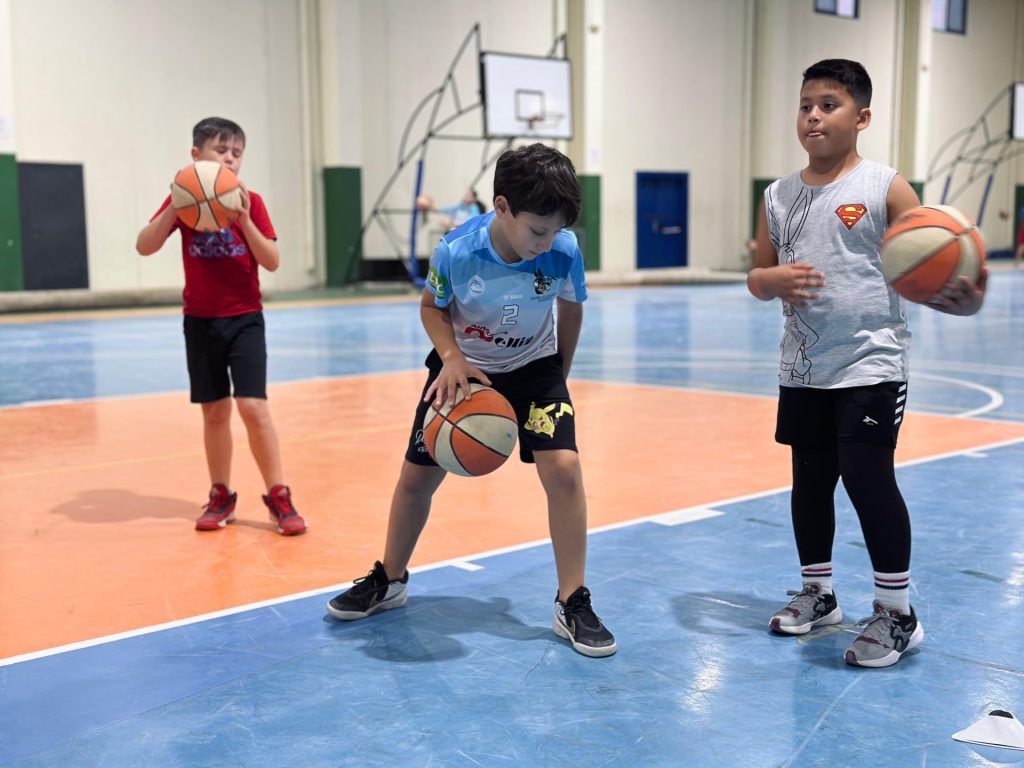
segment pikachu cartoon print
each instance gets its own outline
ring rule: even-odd
[[[564,415],[575,415],[572,406],[566,403],[554,403],[546,407],[542,408],[531,402],[530,411],[524,429],[535,434],[553,437],[558,423]]]

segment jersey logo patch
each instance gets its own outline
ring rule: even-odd
[[[442,300],[447,297],[448,289],[448,282],[445,277],[438,272],[436,268],[430,266],[427,279],[427,285],[433,288],[437,298]]]
[[[865,205],[858,203],[856,204],[843,204],[836,208],[835,212],[846,227],[849,230],[864,216],[867,210]]]
[[[550,287],[554,279],[554,278],[545,276],[538,267],[534,274],[534,289],[536,294],[539,295],[544,294]]]

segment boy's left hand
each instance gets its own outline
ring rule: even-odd
[[[983,304],[988,275],[988,268],[982,266],[977,283],[967,276],[961,275],[947,284],[942,292],[934,296],[926,302],[927,306],[938,311],[950,314],[964,316],[974,314],[979,311]]]
[[[238,209],[239,213],[238,222],[239,226],[245,226],[250,220],[250,206],[251,206],[249,194],[245,186],[240,181],[239,185],[240,191],[241,207]]]

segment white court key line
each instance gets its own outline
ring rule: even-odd
[[[997,390],[966,380],[934,374],[921,372],[914,374],[914,378],[921,378],[960,386],[981,392],[988,397],[989,403],[977,408],[955,414],[953,418],[972,418],[995,410],[1002,406],[1005,401],[1003,395]]]

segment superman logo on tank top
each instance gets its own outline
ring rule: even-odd
[[[863,217],[867,210],[866,205],[859,203],[853,204],[842,204],[835,209],[836,214],[849,231]]]

